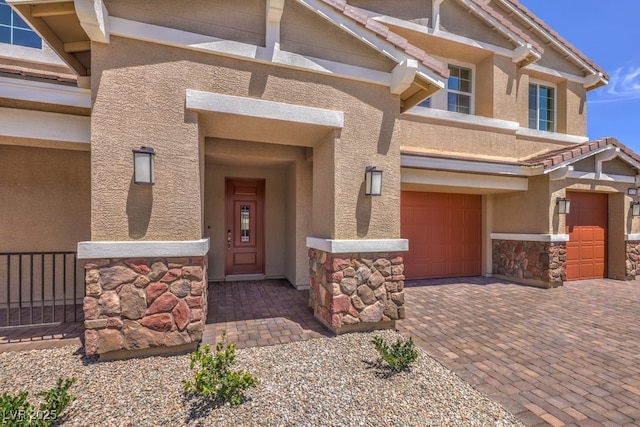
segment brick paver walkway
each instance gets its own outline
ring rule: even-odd
[[[399,331],[410,336],[439,361],[475,387],[500,403],[528,426],[546,425],[613,426],[640,425],[640,283],[605,280],[570,282],[556,289],[541,289],[520,286],[484,278],[408,282],[406,287],[407,319],[398,322]]]
[[[309,291],[297,291],[285,280],[269,280],[256,282],[217,282],[209,284],[208,316],[202,343],[213,344],[219,340],[223,330],[226,330],[229,341],[236,342],[239,348],[287,343],[314,338],[333,336],[322,324],[315,319],[312,312],[308,307]]]

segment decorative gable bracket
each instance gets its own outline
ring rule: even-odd
[[[105,43],[110,43],[110,35],[108,27],[108,20],[109,14],[102,0],[74,0],[75,9],[81,25],[83,29],[89,37],[91,41]]]

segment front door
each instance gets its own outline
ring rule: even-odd
[[[233,178],[226,178],[226,203],[225,218],[226,242],[225,275],[252,274],[264,274],[264,194],[265,182],[261,179]]]

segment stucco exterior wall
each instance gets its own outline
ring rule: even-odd
[[[176,3],[170,0],[105,0],[105,5],[111,15],[118,17],[210,36],[225,39],[245,42],[257,45],[264,45],[266,7],[264,0],[245,0],[239,1],[217,0],[202,0],[190,1],[188,7],[176,7]]]
[[[524,192],[497,194],[493,195],[493,220],[492,231],[496,233],[506,233],[547,234],[551,232],[549,207],[554,208],[555,204],[550,203],[549,192],[549,181],[547,176],[538,176],[529,178],[529,190]]]
[[[517,88],[517,83],[518,75],[516,65],[508,58],[496,55],[493,55],[477,64],[476,69],[476,114],[482,116],[493,118],[499,118],[503,120],[518,121],[517,106],[518,93]]]
[[[397,5],[387,0],[350,0],[349,4],[356,7],[364,8],[368,10],[418,23],[422,25],[431,25],[432,13],[432,0],[407,0],[402,2],[402,7],[397,7]]]
[[[503,36],[499,33],[493,30],[482,20],[471,13],[463,6],[458,1],[441,3],[441,27],[447,31],[473,39],[510,49],[513,48],[512,44]]]
[[[586,135],[586,114],[587,110],[586,97],[586,91],[583,86],[577,83],[565,81],[559,84],[557,88],[557,104],[558,108],[557,117],[557,132],[573,135]]]
[[[308,56],[346,63],[362,67],[386,71],[391,71],[396,63],[341,29],[336,27],[324,20],[318,18],[317,14],[298,3],[286,1],[281,23],[281,35],[280,46],[282,50],[297,53]]]
[[[77,242],[88,239],[90,231],[90,161],[88,152],[0,145],[0,225],[2,236],[0,243],[0,252],[71,251],[75,251]]]

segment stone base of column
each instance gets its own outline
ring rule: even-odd
[[[86,295],[84,299],[85,330],[85,351],[87,355],[103,355],[109,359],[154,354],[179,352],[194,349],[201,340],[207,315],[207,260],[204,256],[179,258],[91,259],[85,261],[85,271]]]
[[[626,241],[626,252],[625,275],[625,280],[635,280],[638,273],[638,267],[640,267],[640,241]]]
[[[404,270],[403,259],[400,253],[371,253],[337,254],[309,248],[310,268],[310,295],[309,306],[313,309],[315,317],[333,332],[337,334],[354,331],[365,330],[395,328],[395,320],[405,318],[404,297]]]
[[[550,242],[503,240],[492,240],[493,276],[499,277],[523,284],[547,288],[562,286],[566,278],[566,242]]]

